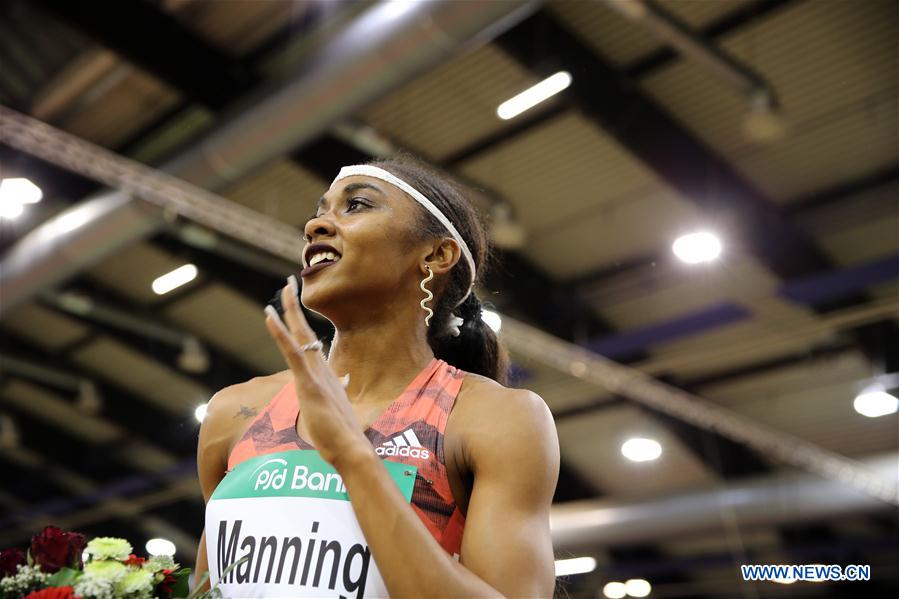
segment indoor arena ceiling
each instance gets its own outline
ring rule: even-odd
[[[897,415],[869,419],[852,410],[854,396],[875,378],[899,387],[899,5],[895,1],[779,0],[666,0],[662,6],[756,77],[776,96],[775,130],[762,139],[752,127],[758,104],[699,63],[679,56],[650,28],[601,0],[551,0],[488,43],[467,46],[305,142],[216,191],[227,198],[292,225],[300,225],[340,166],[386,152],[411,151],[480,189],[478,206],[495,220],[505,214],[528,235],[524,243],[506,248],[479,293],[496,309],[761,422],[857,460],[899,450]],[[193,410],[223,386],[284,367],[263,325],[262,309],[292,266],[233,240],[204,247],[202,230],[180,221],[107,257],[3,315],[0,369],[1,548],[19,542],[49,517],[88,533],[121,534],[136,541],[163,531],[177,543],[180,561],[192,564],[204,507],[193,473],[198,426]],[[352,1],[145,0],[119,3],[9,0],[0,4],[0,103],[145,164],[161,165],[282,80],[302,74],[303,58],[371,5]],[[513,354],[515,385],[538,391],[555,414],[564,459],[557,501],[596,498],[613,501],[664,497],[694,489],[713,492],[744,476],[781,477],[781,466],[745,447],[605,392],[576,377]],[[895,510],[802,525],[785,522],[709,535],[598,547],[592,553],[608,572],[645,571],[669,597],[738,593],[730,555],[789,555],[831,548],[851,563],[878,563],[883,538],[899,540]],[[0,176],[29,176],[46,195],[16,221],[3,221],[3,252],[45,220],[102,189],[98,183],[0,144]],[[497,105],[562,68],[574,77],[569,89],[513,120],[497,119]],[[710,227],[723,236],[723,255],[711,265],[686,265],[669,249],[679,234]],[[623,461],[618,447],[632,435],[656,438],[665,452],[657,462]],[[188,261],[200,270],[195,281],[165,296],[151,292],[152,280]],[[208,368],[186,368],[181,341],[196,338],[209,358]],[[881,567],[882,584],[899,584],[896,564]]]

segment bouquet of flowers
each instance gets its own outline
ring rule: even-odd
[[[87,543],[84,534],[73,532],[64,532],[57,527],[49,526],[32,538],[27,552],[19,548],[12,548],[0,552],[0,599],[203,599],[222,596],[218,588],[201,594],[200,590],[207,579],[207,572],[193,593],[189,593],[188,578],[192,569],[179,567],[170,556],[137,557],[132,551],[132,546],[124,538],[98,537]]]

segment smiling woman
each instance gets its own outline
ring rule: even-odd
[[[489,255],[483,229],[462,188],[410,157],[342,169],[306,224],[301,288],[292,276],[280,295],[283,316],[268,308],[266,323],[290,369],[222,390],[211,401],[199,435],[198,466],[208,513],[197,566],[229,596],[307,597],[336,592],[343,597],[552,596],[554,569],[548,514],[558,474],[558,443],[552,418],[543,400],[533,392],[505,387],[508,359],[493,330],[481,319],[481,305],[473,289]],[[304,317],[299,303],[332,321],[336,333],[326,357]],[[249,555],[227,578],[221,578],[225,568]],[[235,416],[255,409],[252,421]]]

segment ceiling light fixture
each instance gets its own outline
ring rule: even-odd
[[[27,178],[8,178],[0,181],[0,199],[12,201],[21,204],[31,204],[39,202],[43,196],[42,189]]]
[[[155,279],[152,284],[152,289],[157,295],[162,295],[171,291],[191,281],[196,277],[198,272],[196,267],[192,264],[186,264],[178,268]]]
[[[8,178],[0,180],[0,218],[12,220],[19,216],[23,213],[25,205],[39,202],[43,196],[42,189],[27,178]]]
[[[609,599],[621,599],[625,597],[627,593],[625,584],[620,582],[609,582],[603,587],[602,591],[604,596]]]
[[[495,333],[500,331],[502,324],[502,320],[500,315],[496,312],[489,310],[483,309],[481,313],[481,318]]]
[[[899,410],[899,399],[883,390],[875,389],[869,389],[856,397],[853,403],[854,410],[864,416],[871,418],[875,418],[895,413]]]
[[[557,577],[575,574],[580,574],[592,572],[596,569],[597,563],[595,559],[591,557],[582,557],[578,558],[563,559],[555,561],[555,574]]]
[[[647,438],[631,438],[622,444],[621,448],[621,452],[624,457],[635,462],[653,461],[659,458],[662,452],[661,446],[657,441]]]
[[[677,257],[688,264],[693,264],[713,261],[720,255],[722,248],[721,243],[718,237],[712,233],[703,231],[685,235],[677,239],[672,246],[672,250]]]
[[[163,556],[167,555],[170,556],[174,556],[176,552],[176,547],[171,541],[161,538],[153,538],[146,542],[146,551],[152,556],[156,555]]]
[[[646,579],[630,579],[625,582],[625,589],[628,596],[635,597],[647,597],[651,592],[651,585]]]
[[[497,108],[497,114],[501,119],[506,120],[513,118],[565,89],[571,84],[572,78],[569,72],[560,71],[504,102]]]

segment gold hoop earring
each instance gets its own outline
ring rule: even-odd
[[[428,271],[429,274],[420,282],[420,287],[427,296],[420,302],[420,306],[428,313],[424,320],[425,320],[426,327],[429,327],[429,322],[433,315],[433,310],[427,306],[425,304],[433,299],[434,296],[432,292],[425,287],[425,284],[434,278],[434,274],[429,265],[425,265],[425,267]]]

